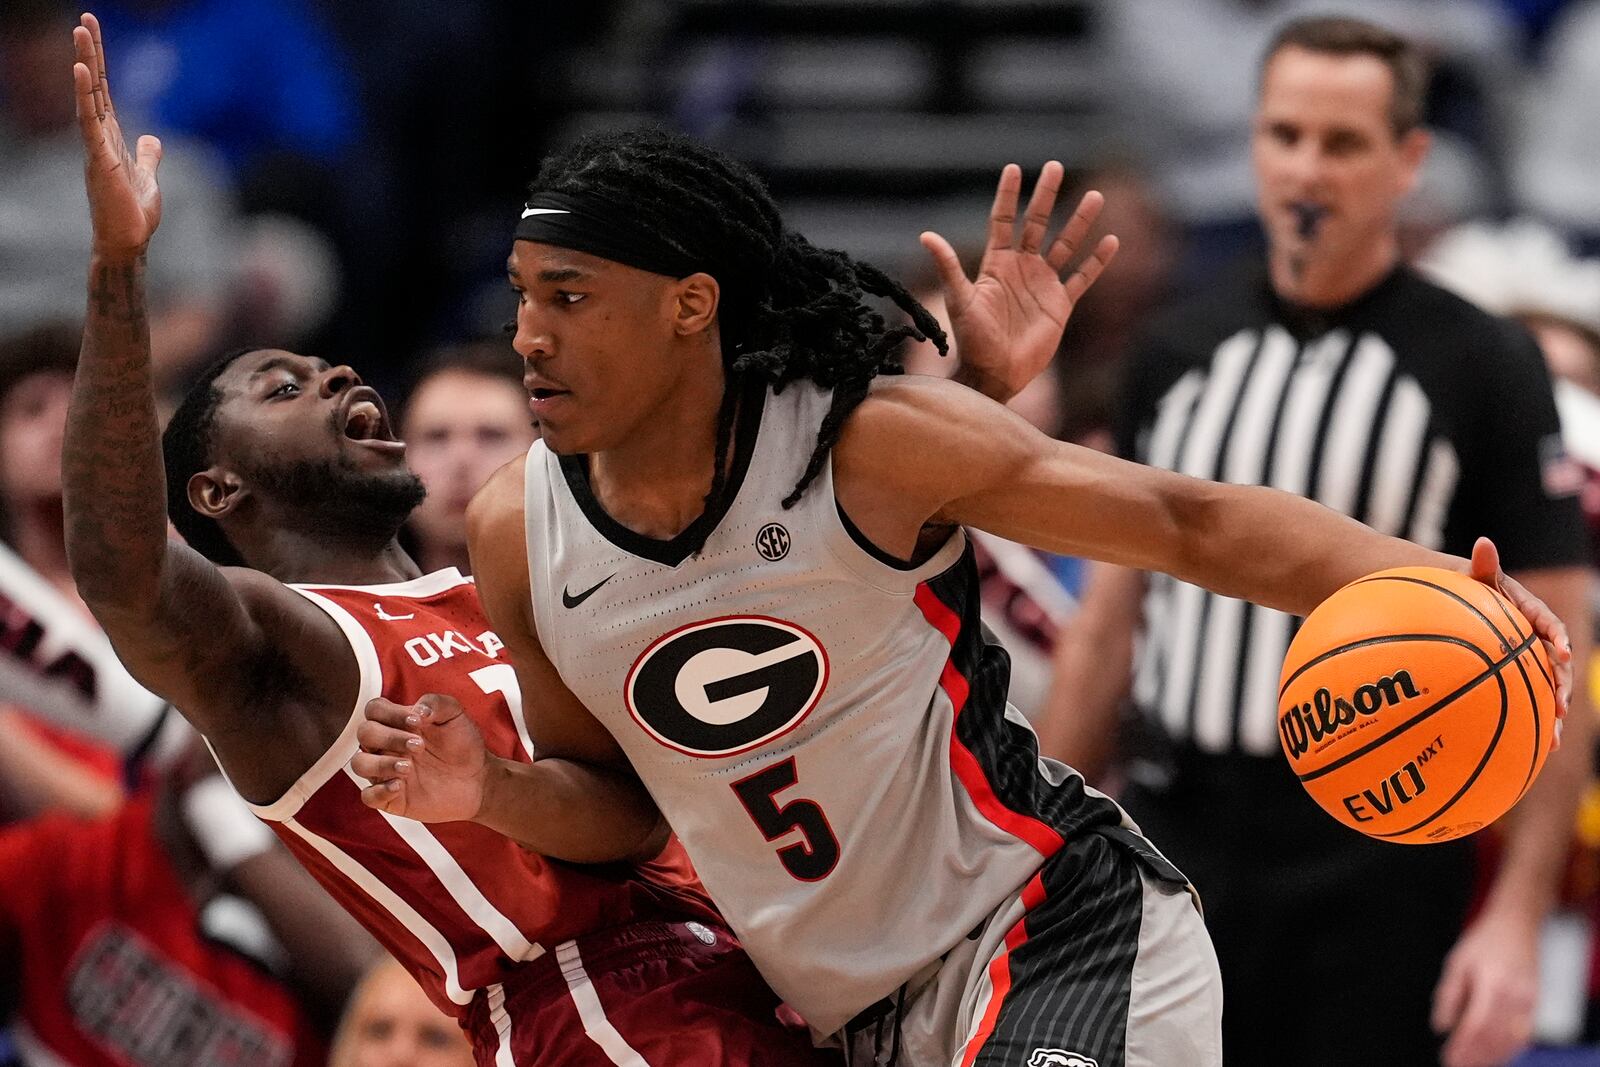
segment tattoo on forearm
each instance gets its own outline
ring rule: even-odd
[[[63,477],[66,494],[69,547],[82,590],[89,598],[102,591],[130,590],[159,573],[166,537],[164,481],[154,394],[142,262],[93,264],[84,338],[70,409],[63,453]]]

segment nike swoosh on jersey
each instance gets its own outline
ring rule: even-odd
[[[562,602],[564,607],[570,609],[579,606],[615,576],[615,572],[590,588],[576,595],[571,594],[564,586],[562,593]]]

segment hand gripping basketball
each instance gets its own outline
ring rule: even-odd
[[[1402,567],[1369,574],[1335,592],[1305,619],[1288,650],[1279,693],[1280,740],[1291,768],[1313,799],[1338,820],[1379,840],[1417,844],[1446,841],[1472,833],[1508,812],[1535,781],[1554,746],[1570,683],[1570,650],[1564,627],[1546,605],[1500,572],[1494,545],[1481,539],[1465,568]]]
[[[1557,718],[1556,742],[1559,746],[1560,730],[1559,721],[1567,713],[1574,677],[1570,639],[1564,624],[1546,604],[1501,571],[1497,547],[1488,537],[1479,537],[1475,543],[1471,558],[1470,576],[1503,594],[1522,613],[1544,645],[1555,675],[1556,714]]]
[[[476,817],[482,805],[488,754],[482,735],[458,701],[446,695],[426,694],[415,705],[401,705],[381,697],[368,701],[357,736],[361,749],[351,760],[351,770],[369,783],[361,791],[362,802],[381,811],[425,822],[465,821]]]

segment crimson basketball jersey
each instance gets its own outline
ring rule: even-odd
[[[528,762],[532,753],[515,675],[486,619],[472,581],[450,568],[403,583],[357,587],[293,587],[337,622],[360,666],[360,689],[345,728],[330,749],[276,803],[251,807],[334,897],[406,966],[440,1008],[464,1020],[475,998],[483,996],[502,1043],[509,1047],[509,1021],[503,1007],[508,983],[560,977],[556,948],[577,936],[642,920],[679,919],[720,921],[675,841],[651,864],[576,867],[533,854],[496,832],[469,822],[427,824],[368,808],[358,794],[367,783],[350,766],[366,701],[379,696],[407,705],[429,692],[458,699],[496,756]]]

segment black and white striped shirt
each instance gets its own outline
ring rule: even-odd
[[[1157,466],[1217,481],[1270,486],[1307,496],[1389,534],[1464,556],[1477,535],[1494,537],[1508,570],[1582,563],[1585,537],[1574,498],[1546,492],[1541,473],[1559,458],[1559,427],[1544,363],[1530,336],[1512,324],[1489,316],[1402,267],[1356,301],[1333,313],[1309,313],[1276,300],[1260,268],[1252,275],[1160,320],[1130,362],[1117,435],[1123,454]],[[1276,755],[1276,690],[1282,661],[1297,622],[1292,617],[1155,575],[1145,605],[1146,633],[1135,675],[1134,701],[1167,735],[1204,752]]]

